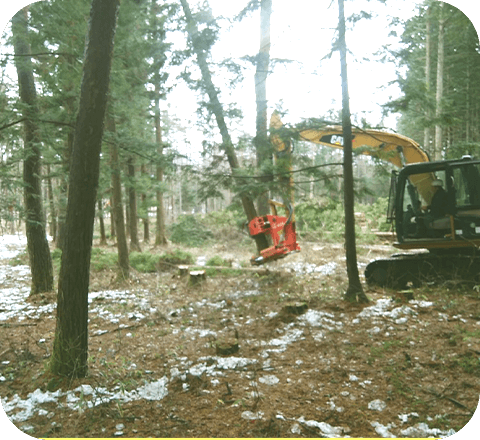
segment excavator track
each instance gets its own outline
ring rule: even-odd
[[[480,256],[476,254],[438,254],[427,252],[415,254],[394,254],[390,258],[375,260],[368,264],[365,271],[365,277],[368,284],[372,286],[388,287],[399,289],[404,289],[410,287],[416,287],[429,282],[436,283],[448,281],[458,281],[465,282],[480,283]]]

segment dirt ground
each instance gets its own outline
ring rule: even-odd
[[[452,283],[400,292],[364,287],[371,303],[351,306],[341,299],[347,285],[343,245],[328,243],[302,243],[302,252],[270,265],[268,274],[245,273],[212,275],[193,285],[175,270],[148,274],[134,273],[128,283],[116,284],[114,272],[92,273],[90,301],[89,376],[83,380],[60,381],[45,373],[53,343],[55,327],[55,292],[25,300],[24,311],[0,320],[0,394],[5,411],[18,427],[34,437],[425,437],[447,437],[460,429],[469,421],[478,404],[480,389],[480,295],[477,287]],[[249,249],[237,250],[224,244],[191,251],[203,261],[216,254],[233,260],[234,264],[250,259]],[[393,248],[379,241],[376,245],[358,247],[361,272],[369,260],[393,253]],[[6,274],[1,289],[28,289],[28,278]]]

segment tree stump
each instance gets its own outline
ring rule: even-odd
[[[205,270],[199,270],[195,271],[191,271],[189,274],[189,284],[191,285],[195,285],[200,283],[206,280],[206,275]]]
[[[182,277],[186,276],[189,272],[189,268],[188,265],[180,265],[178,266],[179,274]]]

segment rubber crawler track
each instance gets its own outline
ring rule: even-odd
[[[468,282],[480,282],[480,256],[476,255],[437,255],[429,253],[421,254],[396,254],[389,258],[385,259],[374,260],[367,265],[365,272],[365,277],[369,285],[374,286],[397,288],[402,289],[410,286],[417,287],[426,282],[442,282],[450,280]]]

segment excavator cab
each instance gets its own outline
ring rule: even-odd
[[[395,222],[398,242],[395,246],[402,249],[450,249],[480,246],[480,161],[468,157],[460,160],[454,160],[406,165],[399,173],[393,184],[395,188]]]

